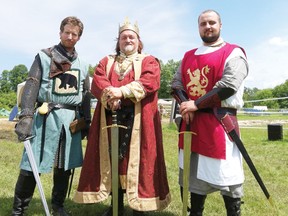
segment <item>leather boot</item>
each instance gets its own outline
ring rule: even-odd
[[[183,203],[183,188],[184,187],[180,186],[180,194],[181,200]],[[187,207],[187,212],[188,214],[191,210],[188,205]]]
[[[205,199],[206,199],[207,195],[203,195],[192,193],[190,193],[190,201],[191,203],[190,216],[201,216],[203,215]]]
[[[69,184],[69,180],[71,173],[71,171],[70,170],[64,171],[64,169],[63,168],[59,169],[60,168],[54,168],[53,179],[52,199],[52,215],[55,216],[69,216],[69,214],[65,211],[64,207],[64,203],[67,193]]]
[[[119,189],[118,192],[118,216],[124,216],[124,191],[121,189]],[[111,206],[101,215],[104,216],[113,216],[113,208],[112,203],[113,203],[111,199]],[[112,198],[113,200],[113,196],[112,194]]]
[[[226,209],[227,215],[228,216],[240,216],[241,214],[241,210],[240,208],[242,203],[240,198],[234,198],[227,196],[223,195],[223,197]]]
[[[20,216],[24,215],[24,212],[28,207],[31,200],[32,199],[36,184],[36,182],[32,172],[23,170],[20,170],[20,171],[17,182],[15,187],[14,200],[13,205],[12,216]]]

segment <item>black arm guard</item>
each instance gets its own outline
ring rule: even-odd
[[[20,117],[22,116],[33,115],[37,98],[40,86],[41,76],[42,78],[42,72],[41,61],[39,55],[37,55],[30,69],[27,80],[25,84],[21,98],[21,112]]]
[[[15,128],[15,132],[18,136],[19,141],[25,140],[27,136],[31,135],[31,131],[33,119],[33,115],[35,110],[35,106],[40,86],[40,82],[42,75],[42,71],[41,62],[39,56],[37,54],[29,72],[27,80],[25,84],[21,98],[21,112],[19,116],[19,121],[16,125]]]
[[[83,99],[81,106],[81,110],[80,112],[81,116],[83,116],[86,121],[90,123],[91,121],[91,93],[87,91],[84,96]]]
[[[229,88],[214,88],[209,92],[195,101],[195,105],[199,108],[197,109],[210,108],[217,106],[221,101],[226,99],[233,95],[235,92],[233,89]]]
[[[90,81],[89,76],[88,74],[85,80],[84,79],[83,90],[83,97],[79,112],[80,112],[80,117],[83,117],[85,120],[86,124],[86,128],[82,129],[81,132],[82,139],[84,139],[86,135],[88,138],[89,128],[90,130],[91,116],[91,97],[92,95],[90,91]]]
[[[88,121],[89,125],[91,121],[91,98],[90,85],[90,81],[89,76],[88,74],[84,82],[83,91],[83,99],[81,105],[80,112],[81,116],[83,116],[87,123]]]

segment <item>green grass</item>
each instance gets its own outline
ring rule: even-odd
[[[241,128],[242,139],[257,169],[271,196],[274,203],[274,207],[271,206],[245,162],[244,163],[245,177],[244,190],[245,194],[243,198],[242,213],[243,216],[268,216],[275,215],[284,216],[288,214],[288,171],[288,156],[287,152],[288,148],[288,124],[283,124],[283,140],[277,141],[268,141],[267,129]],[[0,196],[0,216],[10,215],[13,201],[14,188],[19,171],[19,164],[24,144],[18,143],[13,131],[11,130],[0,131],[0,177],[0,183],[1,187]],[[177,138],[178,136],[175,124],[163,123],[163,130],[164,146],[167,172],[172,200],[171,204],[164,211],[148,213],[152,216],[164,216],[181,215],[182,206],[179,189],[178,180]],[[70,198],[66,199],[66,208],[70,210],[73,215],[83,215],[87,216],[94,215],[100,215],[110,205],[110,200],[97,204],[92,204],[88,205],[73,203],[72,198],[77,187],[80,169],[76,169]],[[218,192],[208,195],[205,206],[204,215],[213,216],[226,216],[224,205],[222,198]],[[44,215],[42,204],[39,195],[37,187],[34,195],[26,215]],[[41,180],[43,185],[47,201],[50,208],[52,181],[52,174],[46,174],[41,176]],[[238,119],[259,120],[288,120],[288,116],[248,116],[240,115]],[[131,210],[127,207],[127,216],[131,215]],[[87,144],[85,140],[83,146],[84,150]]]

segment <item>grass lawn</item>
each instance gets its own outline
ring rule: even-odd
[[[283,140],[273,141],[268,141],[267,130],[267,121],[271,122],[288,120],[288,116],[239,116],[240,121],[259,121],[263,120],[263,123],[254,128],[248,127],[240,127],[243,141],[251,158],[270,194],[275,207],[271,206],[245,162],[244,163],[245,177],[244,190],[245,194],[243,198],[242,213],[243,216],[270,216],[275,215],[284,216],[288,215],[288,149],[288,124],[283,122]],[[19,172],[19,164],[23,148],[23,144],[18,142],[13,130],[15,122],[9,123],[6,127],[1,120],[0,125],[0,184],[1,188],[0,193],[0,216],[10,215],[13,201],[14,188]],[[169,124],[167,119],[163,123],[163,131],[164,145],[166,164],[172,201],[168,208],[160,212],[152,212],[147,215],[151,216],[164,216],[181,215],[182,207],[180,196],[178,180],[177,138],[178,136],[175,124]],[[66,202],[66,208],[70,210],[73,215],[81,215],[90,216],[100,215],[110,205],[110,200],[97,204],[91,204],[87,205],[74,203],[72,199],[78,183],[80,169],[76,169],[70,197]],[[226,216],[224,205],[221,195],[217,192],[212,194],[208,195],[205,206],[204,215],[211,216]],[[37,187],[26,215],[44,215],[44,212]],[[41,175],[41,179],[48,204],[50,209],[52,182],[52,174]],[[131,215],[131,210],[127,207],[127,216]],[[83,141],[83,148],[85,152],[86,141]]]

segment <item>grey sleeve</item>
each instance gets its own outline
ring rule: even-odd
[[[175,74],[174,75],[174,76],[171,83],[171,88],[174,89],[184,89],[182,81],[181,70],[181,64],[180,64]]]
[[[247,76],[248,74],[248,69],[249,71],[247,60],[242,57],[238,56],[231,59],[227,62],[225,67],[224,70],[222,78],[216,83],[214,87],[219,88],[231,88],[235,91],[237,91],[241,85],[243,81]]]

